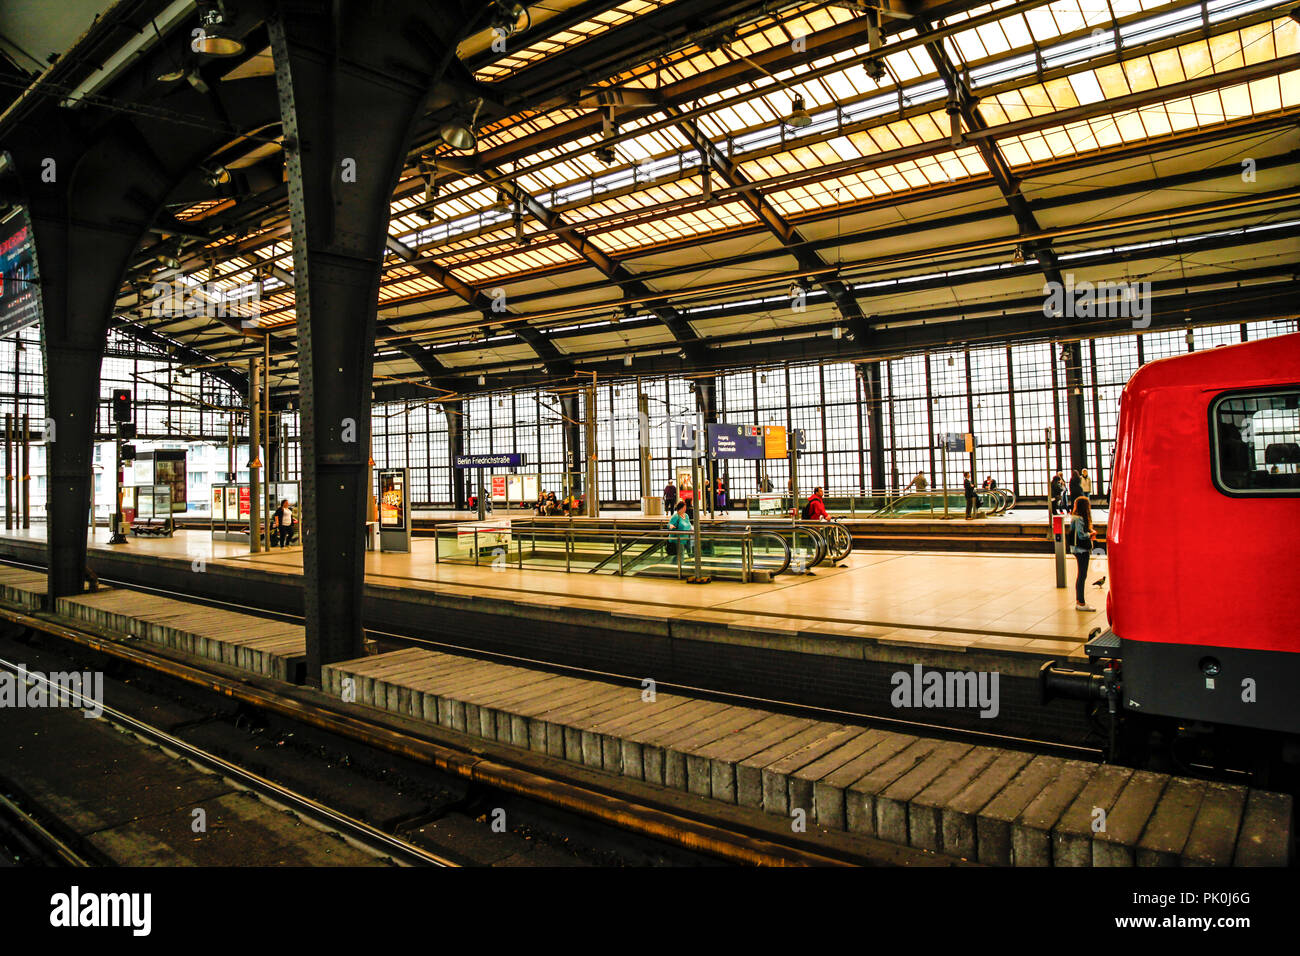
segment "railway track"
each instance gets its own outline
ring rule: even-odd
[[[289,787],[245,768],[101,701],[97,703],[73,688],[58,686],[43,675],[27,671],[18,663],[0,657],[0,668],[26,680],[44,683],[50,692],[65,695],[76,705],[101,707],[105,718],[143,743],[157,746],[166,755],[218,774],[238,786],[256,794],[273,805],[307,819],[323,830],[333,833],[353,845],[399,865],[449,867],[460,866],[457,862],[409,842],[323,804]],[[43,827],[35,817],[9,800],[9,808],[0,803],[0,811],[12,810],[13,816],[26,816],[28,832],[45,842],[50,851],[70,865],[88,865],[84,857]]]
[[[528,758],[517,764],[500,754],[486,754],[479,740],[458,745],[413,734],[333,709],[325,696],[305,689],[287,695],[182,662],[135,643],[110,639],[0,606],[1,619],[115,659],[119,664],[228,698],[252,710],[425,765],[438,772],[470,782],[478,789],[576,816],[628,838],[654,841],[694,854],[738,864],[768,866],[951,865],[929,854],[881,843],[866,852],[833,848],[807,837],[786,837],[779,827],[738,823],[724,809],[717,814],[684,810],[668,801],[660,804],[624,793],[617,781],[599,782],[566,774],[541,772]],[[105,707],[105,716],[116,722],[121,714],[132,733],[138,730],[162,747],[171,747],[172,735],[154,736],[133,718]],[[307,797],[303,812],[329,811]],[[374,839],[373,833],[363,832],[357,838]]]

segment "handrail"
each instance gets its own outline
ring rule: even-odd
[[[617,546],[614,552],[588,571],[588,573],[596,573],[609,562],[619,558],[633,545],[642,540],[642,535],[639,534],[627,540],[622,546]],[[646,534],[652,533],[647,530]]]

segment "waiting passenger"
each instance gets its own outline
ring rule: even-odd
[[[1075,556],[1078,568],[1078,574],[1076,582],[1076,611],[1091,612],[1096,609],[1086,604],[1084,593],[1087,572],[1096,532],[1092,522],[1090,502],[1087,497],[1081,495],[1075,499],[1070,526],[1070,536],[1071,550]]]
[[[965,516],[967,520],[973,519],[977,503],[976,492],[976,488],[969,472],[964,472],[964,489],[966,509]]]
[[[1049,513],[1053,515],[1065,510],[1063,506],[1063,500],[1066,490],[1066,484],[1063,477],[1059,471],[1052,478],[1050,483],[1049,500]]]
[[[675,512],[668,522],[669,531],[686,532],[670,536],[666,546],[667,553],[672,556],[690,556],[692,547],[691,538],[692,525],[687,513],[687,503],[683,500],[677,502]]]
[[[727,514],[729,510],[727,486],[723,478],[719,477],[716,481],[716,487],[715,491],[717,510],[723,514]]]
[[[1081,493],[1086,496],[1090,496],[1092,492],[1092,481],[1089,475],[1087,468],[1083,468],[1080,472],[1080,483]]]
[[[829,520],[829,516],[825,507],[822,495],[822,488],[819,486],[814,488],[813,492],[808,501],[804,509],[804,520],[819,520],[824,521]]]
[[[1068,502],[1073,502],[1084,493],[1082,486],[1082,477],[1079,469],[1074,469],[1069,483],[1069,495]]]
[[[916,492],[925,492],[928,487],[928,480],[923,471],[919,471],[912,481],[910,486],[915,488]]]
[[[274,515],[276,535],[276,540],[272,543],[276,543],[282,548],[286,546],[292,536],[292,529],[294,521],[293,512],[286,498],[282,500]]]
[[[674,482],[670,479],[664,489],[663,494],[663,505],[665,514],[672,515],[675,510],[678,499],[678,491]]]

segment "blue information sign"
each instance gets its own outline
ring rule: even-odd
[[[756,426],[745,425],[715,424],[711,423],[706,426],[709,451],[710,456],[716,459],[732,459],[759,460],[764,458],[764,439],[762,429]]]
[[[523,467],[526,463],[526,456],[522,453],[502,453],[500,454],[468,454],[455,456],[455,468]]]

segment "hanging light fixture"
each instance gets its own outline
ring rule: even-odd
[[[805,102],[802,95],[796,94],[793,99],[790,113],[785,119],[785,124],[793,128],[805,128],[811,125],[812,118],[805,108]]]
[[[467,121],[462,114],[458,113],[442,124],[439,131],[442,139],[446,144],[454,149],[461,150],[471,149],[476,145],[476,139],[474,128],[478,114],[483,102],[481,98],[476,100],[472,114]]]
[[[204,55],[220,57],[236,56],[245,50],[244,43],[230,35],[223,2],[219,1],[211,4],[201,4],[199,13],[201,34],[195,45],[196,52]]]

